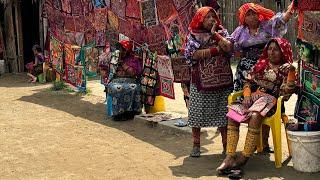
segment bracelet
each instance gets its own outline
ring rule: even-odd
[[[223,38],[219,33],[215,32],[212,37],[213,37],[213,38],[218,44]]]

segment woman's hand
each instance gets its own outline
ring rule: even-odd
[[[294,1],[292,1],[292,3],[288,6],[287,10],[284,14],[283,16],[283,20],[286,22],[288,22],[294,13],[295,12]]]
[[[252,101],[250,96],[245,96],[242,102],[243,106],[247,109],[252,105]]]
[[[282,65],[279,67],[280,72],[281,71],[287,73],[290,71],[294,71],[295,69],[295,67],[288,63],[286,63]]]

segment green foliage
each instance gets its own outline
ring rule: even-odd
[[[62,81],[54,81],[53,83],[53,87],[52,85],[51,90],[55,91],[59,91],[65,89],[67,87],[65,83]]]

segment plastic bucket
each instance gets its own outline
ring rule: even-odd
[[[154,104],[154,106],[147,106],[146,105],[145,110],[147,114],[151,113],[164,112],[165,110],[165,101],[163,96],[156,96]]]
[[[312,131],[307,132],[301,131],[288,131],[288,138],[291,143],[292,156],[293,164],[294,169],[295,169],[302,172],[319,172],[320,170],[320,131],[316,131],[312,132]]]

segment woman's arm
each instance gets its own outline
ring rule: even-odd
[[[286,22],[288,22],[294,13],[295,9],[294,11],[293,1],[288,7],[287,10],[283,15],[283,20]]]
[[[33,66],[37,66],[39,62],[37,61],[39,61],[37,57],[35,57],[35,62]]]
[[[221,49],[222,50],[227,53],[231,52],[233,49],[233,43],[232,43],[224,37],[219,34],[220,33],[215,32],[213,35],[214,40],[217,42],[218,42],[218,44]]]

